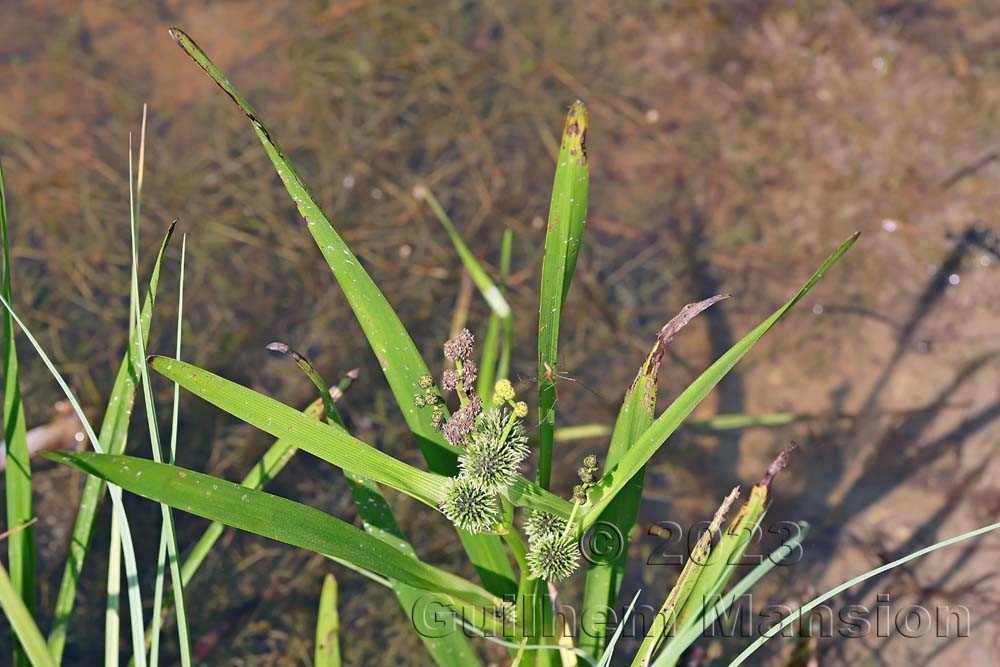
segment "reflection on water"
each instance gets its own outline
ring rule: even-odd
[[[883,556],[976,526],[988,518],[964,500],[996,493],[990,434],[996,426],[998,167],[994,117],[999,102],[998,28],[987,6],[870,2],[814,8],[779,2],[543,6],[521,1],[498,7],[364,3],[70,3],[16,1],[0,26],[0,136],[15,247],[15,299],[87,403],[98,407],[123,350],[128,286],[127,146],[145,101],[150,105],[150,138],[142,206],[146,257],[174,217],[188,235],[185,358],[297,404],[311,399],[309,384],[263,349],[269,340],[289,340],[330,377],[359,365],[362,375],[345,402],[357,434],[399,455],[418,460],[349,310],[243,118],[167,38],[166,27],[180,24],[208,51],[264,116],[301,166],[318,197],[428,354],[446,337],[460,288],[460,265],[439,226],[409,194],[418,181],[434,188],[478,256],[495,266],[502,229],[511,227],[517,239],[510,299],[518,316],[514,372],[530,378],[535,360],[532,326],[553,153],[566,104],[580,97],[591,107],[592,199],[587,237],[562,334],[563,364],[577,380],[559,388],[563,423],[610,422],[657,329],[683,304],[721,291],[735,294],[679,337],[662,378],[664,403],[712,359],[782,301],[825,255],[856,229],[863,240],[800,309],[762,343],[698,413],[803,411],[854,417],[762,430],[679,436],[655,461],[642,521],[704,519],[736,480],[747,485],[790,437],[804,445],[780,482],[773,518],[810,519],[819,526],[803,564],[789,571],[775,600],[800,600],[806,583],[834,582]],[[205,567],[192,623],[206,630],[201,649],[215,665],[264,656],[306,656],[324,560],[235,533]],[[408,664],[420,650],[398,615],[372,616],[370,608],[394,608],[387,595],[344,573],[344,618],[348,663]],[[192,399],[184,401],[182,463],[238,477],[266,441]],[[47,609],[65,545],[79,478],[42,464],[38,477]],[[976,550],[914,567],[914,580],[988,615],[995,603],[954,592],[987,570],[988,558]],[[298,461],[276,483],[275,490],[348,518],[354,515],[338,473]],[[100,659],[100,618],[103,563],[89,561],[70,656],[83,665]],[[442,522],[405,502],[393,503],[426,558],[471,574]],[[45,421],[57,393],[38,362],[24,354],[24,391],[31,425]],[[171,351],[177,252],[171,250],[151,350]],[[949,662],[972,660],[993,640],[974,634],[970,640],[915,649]],[[563,445],[560,483],[568,489],[581,457],[604,443]],[[661,591],[674,572],[636,568],[630,583]],[[843,641],[823,656],[849,664],[868,650]],[[878,649],[891,665],[917,644],[889,642]],[[468,323],[482,334],[487,308],[474,301]],[[157,526],[140,531],[139,552],[155,550]],[[202,523],[186,519],[181,537],[195,535]]]

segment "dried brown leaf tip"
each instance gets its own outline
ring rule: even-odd
[[[581,166],[587,165],[586,136],[588,125],[588,115],[583,102],[577,101],[571,108],[568,114],[563,135],[563,146],[568,150],[570,157],[576,159]]]
[[[767,471],[758,484],[761,487],[768,488],[776,475],[788,466],[791,454],[798,448],[798,443],[792,440],[774,460],[769,466]]]

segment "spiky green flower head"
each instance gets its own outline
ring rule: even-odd
[[[495,493],[504,491],[512,485],[518,473],[518,469],[523,457],[518,450],[507,446],[502,441],[474,436],[459,459],[461,475],[469,478],[482,489]]]
[[[578,568],[580,552],[576,541],[572,536],[550,535],[542,538],[531,544],[526,559],[532,576],[549,581],[560,581],[570,576]]]
[[[433,378],[429,375],[421,375],[418,380],[418,385],[423,389],[427,390],[433,388],[434,384]]]
[[[530,514],[524,526],[524,530],[529,540],[529,543],[533,543],[543,538],[560,536],[565,532],[566,522],[563,518],[551,513],[537,510],[533,510]]]
[[[512,450],[516,453],[518,464],[526,458],[529,452],[527,435],[519,419],[509,411],[498,408],[494,408],[481,415],[471,436],[473,442],[480,443],[495,443],[494,446]],[[484,448],[486,444],[480,444]]]
[[[441,512],[458,527],[473,533],[480,533],[490,531],[499,521],[499,512],[496,496],[491,492],[483,489],[466,476],[460,476],[452,479],[446,496],[440,505]]]

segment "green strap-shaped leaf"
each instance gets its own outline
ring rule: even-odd
[[[415,437],[430,470],[441,475],[454,475],[457,471],[457,456],[431,424],[428,411],[420,411],[412,404],[412,396],[423,392],[418,383],[420,377],[429,373],[427,366],[398,316],[319,206],[291,160],[283,151],[274,136],[247,101],[189,36],[177,28],[171,28],[170,34],[184,50],[228,95],[246,115],[289,194],[306,222],[308,229],[342,289],[377,358],[409,428]],[[472,535],[460,529],[459,536],[484,585],[497,594],[508,594],[516,591],[513,570],[499,539],[490,535]]]
[[[6,470],[7,525],[10,530],[19,529],[8,538],[8,560],[11,582],[29,614],[35,613],[35,527],[29,523],[34,517],[32,497],[30,454],[27,443],[25,418],[18,377],[18,364],[14,336],[15,331],[12,315],[4,308],[3,317],[3,404],[4,438],[6,445]],[[10,240],[8,232],[2,164],[0,164],[0,232],[3,250],[2,294],[8,303],[12,303]],[[20,666],[30,664],[15,637],[14,646],[14,664]]]
[[[391,487],[435,508],[444,496],[445,479],[438,475],[426,472],[402,462],[350,435],[341,428],[324,424],[287,405],[186,362],[158,356],[149,358],[149,366],[193,393],[227,412],[276,437],[289,437],[302,449],[345,470],[359,474]]]
[[[404,463],[380,451],[347,433],[343,429],[322,423],[276,400],[185,362],[163,357],[150,357],[149,365],[169,379],[227,412],[276,437],[287,437],[302,449],[347,471],[358,474],[395,489],[435,508],[444,497],[446,481],[441,475],[426,472]],[[566,501],[540,489],[521,476],[506,493],[512,503],[568,516],[570,507]]]
[[[683,391],[622,457],[618,464],[604,475],[601,480],[588,494],[588,503],[585,507],[586,512],[581,522],[584,530],[593,525],[611,501],[644,466],[666,440],[707,395],[765,333],[772,327],[806,294],[855,242],[860,234],[856,233],[840,246],[811,277],[795,296],[733,346]]]
[[[338,597],[336,580],[332,574],[327,574],[322,587],[317,618],[315,656],[315,667],[340,667],[341,663],[339,644],[339,616],[337,608]]]
[[[578,100],[569,110],[563,132],[554,180],[543,259],[538,326],[539,434],[539,462],[537,480],[540,486],[548,489],[550,484],[555,413],[559,330],[564,302],[568,292],[580,247],[587,211],[589,191],[589,168],[586,150],[586,135],[588,127],[587,108]]]
[[[66,632],[75,601],[78,583],[93,535],[96,515],[106,489],[104,481],[95,477],[88,477],[85,484],[70,544],[65,568],[55,606],[52,626],[48,638],[49,647],[57,663],[61,660],[66,641]],[[137,355],[138,330],[133,333],[133,338],[120,366],[110,395],[98,438],[104,450],[111,454],[118,454],[124,451],[137,386],[139,379],[133,360]],[[162,259],[176,224],[170,223],[158,253],[146,293],[146,298],[141,311],[141,335],[148,340],[150,326]]]
[[[686,306],[660,330],[652,349],[632,384],[627,391],[617,418],[604,466],[605,470],[611,470],[653,422],[655,415],[658,373],[667,348],[673,339],[691,320],[710,306],[727,297],[719,295]],[[584,599],[583,610],[614,608],[624,574],[632,531],[638,516],[644,481],[644,469],[641,469],[628,483],[602,513],[599,520],[603,530],[613,531],[613,538],[622,537],[616,548],[606,559],[594,558],[589,561]],[[580,646],[596,658],[602,655],[605,645],[607,624],[596,623],[580,634]],[[598,615],[582,614],[583,619],[594,618]]]
[[[131,456],[89,453],[46,452],[46,457],[109,481],[128,491],[183,511],[298,547],[345,561],[385,577],[390,577],[423,590],[435,591],[453,596],[459,601],[481,608],[494,608],[501,600],[479,586],[457,576],[408,556],[377,538],[315,508],[267,493],[247,488],[222,479],[182,468]]]
[[[26,658],[36,667],[55,667],[57,663],[50,653],[30,611],[24,603],[19,593],[14,587],[6,569],[0,563],[0,605]]]

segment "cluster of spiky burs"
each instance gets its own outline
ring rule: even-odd
[[[433,380],[427,375],[419,382],[425,393],[414,398],[417,407],[432,406],[432,421],[449,443],[464,450],[459,457],[459,474],[451,480],[447,494],[440,507],[441,511],[458,527],[473,533],[503,530],[500,524],[499,495],[507,490],[517,477],[520,465],[529,453],[526,434],[522,422],[528,411],[526,402],[516,402],[514,388],[507,379],[496,382],[492,405],[485,409],[481,400],[472,390],[477,374],[477,366],[472,358],[474,337],[466,328],[444,345],[444,355],[456,368],[444,370],[440,387],[446,391],[456,391],[461,406],[446,421],[443,417],[443,401],[434,388]]]
[[[501,379],[495,385],[491,406],[484,408],[481,399],[470,390],[476,379],[477,368],[472,358],[474,337],[465,329],[444,345],[444,356],[456,366],[443,372],[441,389],[456,392],[460,402],[460,408],[448,418],[444,418],[443,400],[438,393],[430,376],[421,377],[420,384],[425,393],[414,397],[417,407],[432,407],[431,420],[449,443],[464,450],[459,457],[459,474],[450,481],[446,496],[440,505],[441,511],[458,527],[473,533],[507,531],[512,527],[501,524],[500,497],[515,482],[521,464],[530,454],[523,422],[528,412],[527,403],[515,400],[515,390],[509,380]],[[532,511],[524,526],[529,546],[526,561],[532,577],[558,582],[570,576],[578,567],[580,552],[574,535],[566,520],[551,513]],[[597,464],[596,456],[589,456],[580,470],[581,485],[574,490],[574,502],[579,505],[588,488],[593,485]]]

